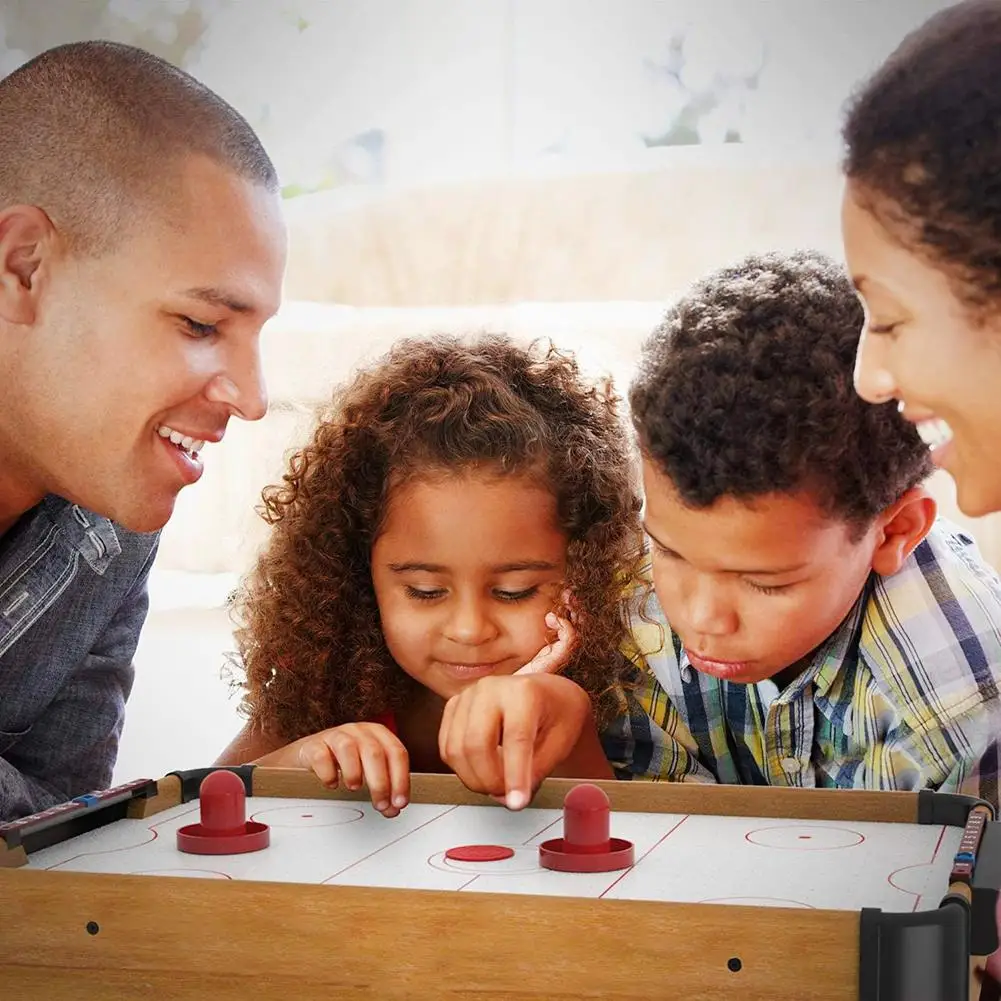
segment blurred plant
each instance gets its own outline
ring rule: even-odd
[[[24,0],[6,0],[0,11],[0,74],[4,74],[45,49],[64,42],[90,38],[102,38],[138,45],[181,66],[197,44],[219,4],[219,0],[170,0],[154,3],[147,0]]]
[[[643,61],[663,99],[664,121],[660,130],[644,132],[642,138],[647,147],[741,141],[741,126],[751,94],[756,90],[767,63],[767,47],[744,25],[697,22],[688,22],[672,32],[659,53]]]

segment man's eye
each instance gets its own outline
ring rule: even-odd
[[[183,317],[183,320],[189,331],[195,337],[202,338],[212,336],[218,332],[218,327],[213,324],[204,324],[194,320],[189,317]]]

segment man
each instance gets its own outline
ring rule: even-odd
[[[147,578],[158,540],[180,490],[201,476],[203,447],[221,441],[230,417],[259,420],[268,406],[259,366],[259,329],[278,307],[287,245],[275,170],[250,126],[226,102],[179,70],[141,50],[105,42],[85,42],[48,50],[0,82],[0,549],[0,821],[27,814],[109,783],[133,675],[132,658],[147,609]]]

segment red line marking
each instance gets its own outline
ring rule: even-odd
[[[377,849],[337,871],[320,882],[320,886],[326,883],[385,850],[440,819],[449,813],[457,809],[457,805],[453,805],[447,809],[408,831]]]
[[[217,870],[208,870],[176,866],[172,868],[176,871],[191,872],[207,872],[215,876],[232,881],[235,878],[231,875]],[[136,875],[142,875],[159,874],[164,870],[138,870],[127,874]],[[201,878],[199,877],[173,877],[176,878]]]
[[[157,840],[159,836],[156,828],[170,821],[165,819],[155,824],[146,827],[151,836],[134,844],[105,849],[82,852],[62,861],[45,867],[48,871],[59,869],[80,859],[135,850],[143,847]],[[194,808],[169,819],[174,820],[194,812]],[[105,830],[108,828],[99,828],[95,830]],[[87,835],[78,835],[82,837]]]
[[[599,894],[598,899],[601,899],[631,871],[641,862],[648,857],[681,826],[689,819],[690,815],[686,815],[664,834],[659,840],[637,859],[634,862],[633,866],[628,869],[623,870],[611,884],[603,891]]]
[[[789,904],[794,904],[803,909],[818,909],[814,906],[792,898],[783,898],[768,896],[757,896],[751,895],[746,897],[737,897],[705,898],[697,902],[704,904],[719,904],[737,900],[769,900],[780,903]]]
[[[939,836],[932,854],[931,862],[935,861],[944,839],[945,829],[944,824],[940,831]]]
[[[946,829],[943,825],[940,831],[929,865],[933,864],[937,857],[943,842]],[[916,899],[911,913],[916,913],[923,899],[923,895],[919,894]]]
[[[540,830],[521,843],[528,845],[533,841],[541,837],[541,836],[561,822],[562,818],[558,817],[546,825]]]
[[[327,803],[323,803],[322,806],[330,807],[334,810],[352,814],[347,820],[334,820],[313,825],[304,825],[310,828],[324,828],[345,826],[363,819],[365,815],[363,811],[356,807]],[[306,809],[315,809],[301,804],[284,807],[270,807],[258,810],[249,815],[247,819],[260,822],[259,818],[267,814],[292,813]],[[298,826],[294,823],[283,823],[273,818],[265,822],[271,827],[293,829]],[[300,813],[298,819],[309,818],[314,818],[314,814]]]
[[[893,877],[898,873],[913,869],[926,867],[934,864],[941,848],[946,830],[945,824],[940,829],[939,835],[930,859],[926,862],[920,862],[896,868],[886,876],[886,882],[894,889],[909,895],[915,898],[912,908],[912,914],[917,912],[923,898],[923,894],[918,894],[896,885],[893,881]]]
[[[540,837],[546,832],[561,822],[562,818],[558,816],[540,830],[523,841],[522,844],[528,846],[531,842]],[[484,873],[477,873],[467,882],[456,888],[455,892],[459,892],[465,889],[478,879]],[[434,856],[429,856],[427,861],[430,865],[430,859]]]
[[[825,825],[819,829],[826,830],[832,830],[850,833],[860,840],[846,845],[834,845],[820,849],[808,848],[799,848],[792,846],[767,845],[757,841],[752,840],[752,836],[766,831],[795,829],[795,825],[772,825],[762,828],[756,828],[745,833],[744,839],[747,843],[770,850],[779,851],[819,851],[823,852],[847,849],[857,847],[865,843],[866,839],[864,835],[849,828],[836,827]],[[799,835],[798,840],[811,840],[812,835]],[[798,825],[802,827],[810,825]]]

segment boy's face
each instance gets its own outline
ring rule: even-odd
[[[170,429],[182,437],[182,445],[221,439],[231,416],[259,420],[268,402],[260,367],[259,334],[264,321],[278,308],[285,262],[285,232],[279,197],[206,160],[192,158],[179,164],[179,195],[138,222],[105,254],[71,253],[56,235],[45,236],[32,279],[39,291],[25,319],[15,318],[4,327],[6,357],[13,357],[17,384],[8,395],[10,425],[0,414],[0,516],[5,502],[15,511],[19,492],[28,506],[50,491],[139,531],[159,529],[168,520],[180,489],[200,478],[204,456],[194,457],[170,442]],[[8,296],[2,304],[9,314],[18,303]],[[16,261],[19,250],[11,250],[3,262]]]
[[[391,655],[406,673],[446,700],[485,675],[512,674],[527,663],[551,640],[544,618],[557,602],[565,572],[567,538],[558,525],[555,497],[525,478],[459,474],[406,482],[391,491],[385,524],[372,549],[371,569],[384,637]]]
[[[957,297],[942,270],[901,245],[859,201],[851,183],[846,187],[842,216],[846,260],[865,307],[866,319],[858,350],[855,383],[861,396],[873,404],[898,399],[904,416],[917,424],[926,438],[939,446],[932,451],[934,462],[955,477],[959,508],[972,517],[1001,509],[1001,464],[997,460],[997,443],[1001,434],[1001,408],[998,393],[1001,377],[1001,317],[978,324]]]
[[[653,573],[657,597],[675,633],[681,638],[693,668],[730,682],[755,683],[786,670],[811,653],[839,626],[858,598],[870,572],[877,530],[875,526],[855,542],[848,524],[827,517],[812,499],[804,495],[771,494],[756,499],[750,504],[726,496],[705,510],[683,505],[671,481],[650,459],[644,459],[645,527],[652,541]]]

